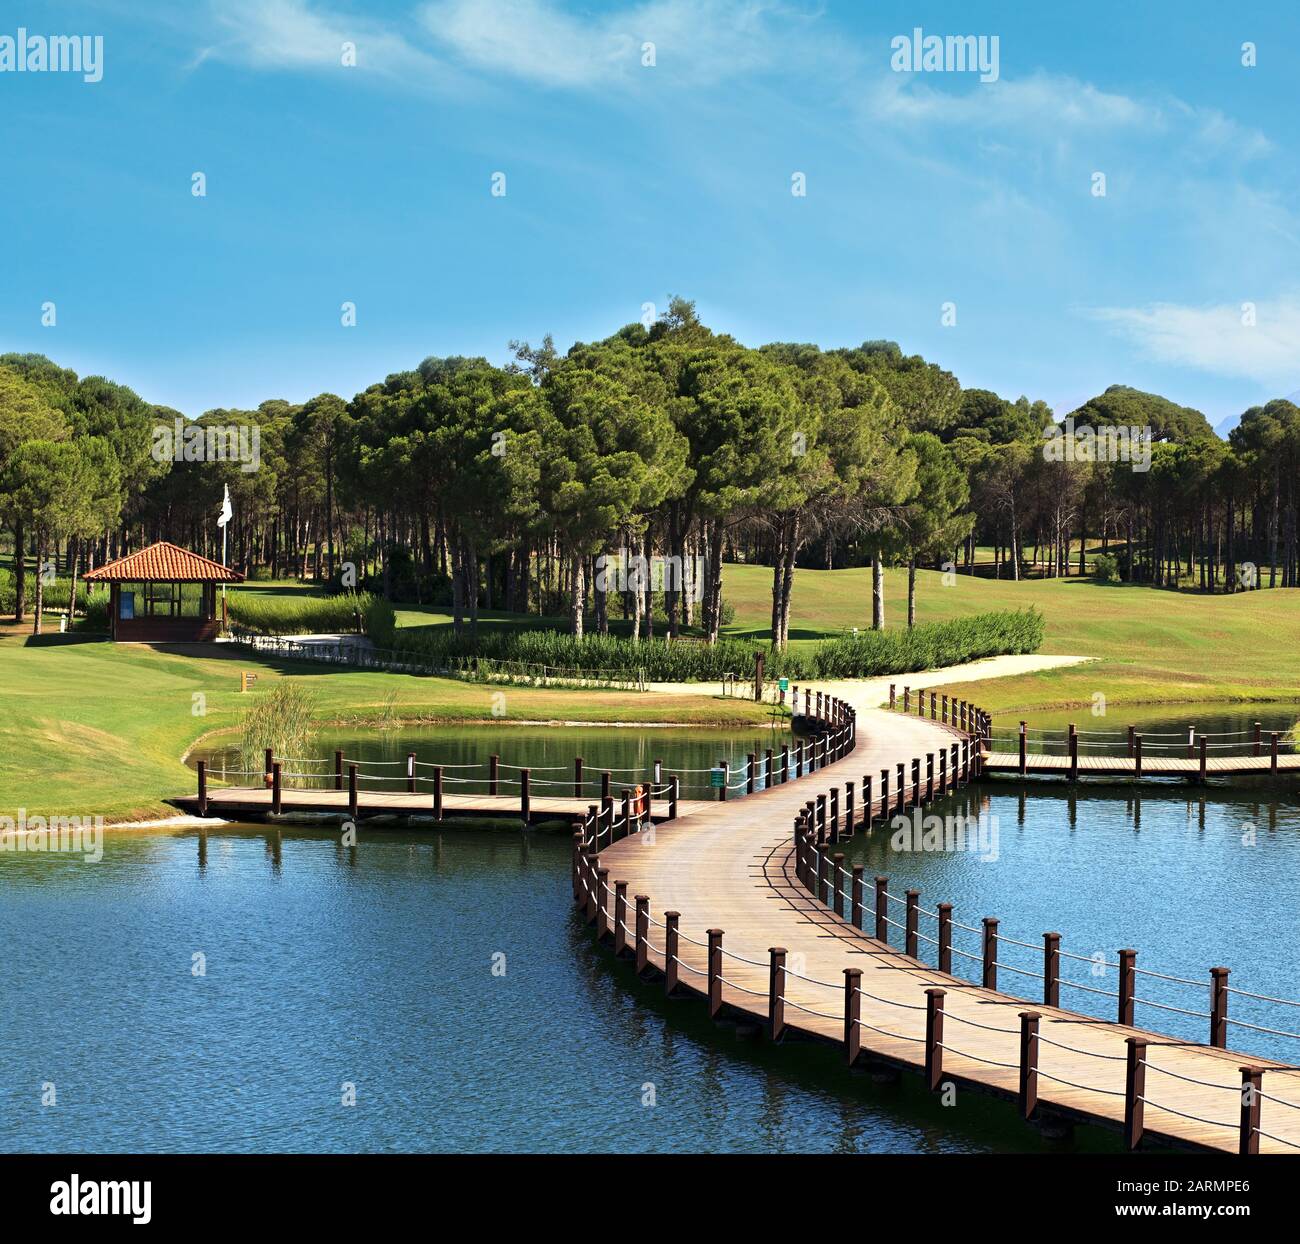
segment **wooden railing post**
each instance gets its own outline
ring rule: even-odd
[[[334,789],[341,792],[343,788],[343,751],[337,748],[334,752]]]
[[[528,824],[531,809],[530,790],[530,771],[527,767],[519,770],[521,810],[521,819]]]
[[[443,820],[443,804],[444,794],[443,787],[444,779],[442,766],[435,766],[433,770],[433,803],[435,820]]]
[[[598,911],[598,897],[596,881],[596,868],[598,857],[598,844],[594,841],[585,848],[585,867],[588,889],[585,916],[586,923],[591,924],[596,922]]]
[[[208,808],[207,789],[207,762],[200,759],[197,763],[197,808],[199,817],[206,817]]]
[[[708,1010],[710,1018],[714,1018],[720,1013],[722,1002],[722,944],[723,930],[712,928],[707,931],[708,946],[707,959]]]
[[[910,712],[910,689],[906,684],[903,689],[903,711],[905,714]]]
[[[889,706],[890,710],[894,710],[896,707],[896,685],[893,683],[889,683]]]
[[[596,881],[596,901],[597,917],[596,930],[598,940],[603,940],[609,931],[609,926],[607,902],[607,881],[609,869],[605,867],[597,867],[595,871]]]
[[[664,913],[665,933],[664,976],[665,996],[672,996],[678,985],[679,913],[675,911],[669,911]]]
[[[1133,740],[1134,770],[1135,778],[1140,779],[1142,776],[1142,737],[1140,733],[1136,733]]]
[[[576,756],[574,762],[574,797],[578,799],[582,799],[584,778],[583,776],[584,766],[584,759],[580,756]]]
[[[897,767],[897,814],[902,815],[905,811],[907,806],[906,795],[906,762],[898,762]]]
[[[492,753],[489,757],[489,796],[497,796],[499,793],[499,768],[500,756]]]
[[[634,899],[635,903],[635,967],[638,974],[644,974],[648,967],[649,896],[639,893]]]
[[[905,954],[914,959],[918,957],[919,896],[919,890],[910,889],[905,892],[906,905],[905,912]]]
[[[1261,755],[1262,747],[1262,723],[1258,721],[1254,722],[1253,754],[1257,756]]]
[[[939,791],[941,796],[948,794],[949,783],[947,759],[947,749],[939,751]]]
[[[831,787],[829,794],[829,842],[834,843],[839,842],[839,827],[840,823],[839,802],[839,787]]]
[[[985,917],[983,921],[982,954],[982,984],[986,989],[997,990],[997,930],[999,922],[997,918]]]
[[[611,774],[608,770],[601,773],[601,797],[602,803],[612,799],[612,785]]]
[[[769,789],[775,784],[774,767],[774,752],[772,748],[767,748],[765,751],[765,774],[763,783],[764,789]]]
[[[1117,1021],[1120,1025],[1132,1027],[1134,1020],[1135,971],[1136,949],[1123,949],[1118,952],[1119,963],[1118,990],[1118,1012]]]
[[[827,882],[829,869],[829,861],[824,851],[817,851],[817,885],[815,897],[819,903],[829,905],[829,895]]]
[[[846,780],[845,787],[844,833],[846,837],[852,837],[854,830],[854,784],[853,780]]]
[[[1209,1044],[1217,1048],[1226,1048],[1228,1005],[1228,987],[1229,969],[1222,967],[1214,967],[1210,969],[1211,981],[1211,1000]]]
[[[860,987],[862,970],[858,968],[844,968],[844,1041],[847,1064],[851,1067],[857,1062],[861,1048],[860,1007],[861,1000]]]
[[[1262,1104],[1262,1067],[1246,1065],[1240,1067],[1242,1079],[1239,1136],[1239,1155],[1258,1155]]]
[[[863,803],[862,824],[865,831],[870,832],[873,824],[874,814],[874,805],[872,789],[872,779],[870,775],[864,774],[862,778],[862,799]]]
[[[416,752],[411,752],[407,754],[407,793],[416,793]]]
[[[1044,940],[1044,966],[1043,970],[1044,992],[1044,1006],[1059,1007],[1060,987],[1060,949],[1061,935],[1056,932],[1047,932],[1043,934]]]
[[[789,749],[788,745],[783,745],[781,749],[781,765],[779,782],[784,783],[789,780]]]
[[[1037,1105],[1038,1059],[1038,1030],[1040,1017],[1038,1012],[1024,1011],[1019,1013],[1021,1023],[1019,1101],[1022,1117],[1028,1119],[1033,1116]]]
[[[1136,726],[1130,723],[1127,728],[1127,755],[1132,758],[1135,754]]]
[[[669,820],[676,820],[678,816],[678,805],[680,793],[680,777],[674,774],[669,781]]]
[[[358,782],[358,767],[356,763],[349,763],[348,771],[349,816],[355,820],[358,815],[359,807]]]
[[[833,891],[833,908],[837,916],[843,918],[844,912],[844,896],[843,887],[844,869],[843,862],[845,857],[843,853],[836,853],[833,857],[832,887]]]
[[[952,974],[952,903],[938,903],[936,910],[938,917],[937,957],[938,969],[943,973]]]
[[[579,903],[583,892],[581,865],[584,842],[584,832],[575,821],[575,827],[572,832],[572,858],[571,862],[572,886],[575,905]]]
[[[1075,723],[1070,723],[1068,739],[1069,755],[1069,778],[1071,782],[1077,781],[1078,775],[1078,737]]]
[[[279,815],[282,810],[282,763],[276,760],[272,765],[272,812]]]
[[[880,813],[882,820],[886,820],[889,816],[889,802],[890,798],[889,789],[889,773],[888,769],[882,769],[881,774],[881,792]]]
[[[959,763],[959,743],[952,743],[950,750],[950,767],[951,785],[954,789],[964,784],[965,778],[961,771]]]
[[[911,806],[919,806],[922,802],[921,787],[921,762],[919,758],[913,758],[911,765]]]
[[[1270,733],[1270,773],[1275,775],[1278,770],[1279,740],[1279,733],[1275,731]]]
[[[877,875],[875,879],[875,938],[882,942],[888,942],[888,925],[886,920],[887,910],[887,891],[888,877]]]
[[[863,916],[863,883],[864,865],[852,865],[851,900],[851,922],[855,928],[861,929]]]
[[[1199,736],[1199,782],[1204,785],[1207,781],[1207,741],[1205,735]]]
[[[614,937],[614,952],[616,956],[623,956],[627,944],[626,929],[627,899],[627,889],[628,883],[624,880],[615,880],[615,899],[613,933]]]
[[[1145,1072],[1147,1042],[1145,1038],[1129,1036],[1126,1040],[1127,1050],[1126,1067],[1124,1136],[1127,1147],[1134,1151],[1142,1140],[1144,1116]]]
[[[632,831],[632,823],[634,814],[630,789],[624,788],[621,792],[621,814],[623,837],[631,836]]]
[[[925,1076],[926,1086],[934,1092],[939,1089],[943,1073],[943,1027],[945,990],[938,988],[926,988],[927,1002],[925,1050]]]
[[[769,949],[770,959],[769,986],[769,1037],[773,1042],[781,1040],[785,1027],[784,1013],[786,980],[786,960],[787,950],[783,947],[773,947]]]
[[[264,773],[267,785],[269,785],[273,774],[274,757],[272,748],[268,747],[264,749]]]
[[[1019,724],[1019,771],[1022,776],[1027,775],[1027,723],[1022,719]]]
[[[943,694],[941,705],[941,722],[946,725],[949,724],[949,694]]]
[[[927,754],[926,761],[926,802],[932,802],[934,798],[935,788],[935,754],[932,752]]]
[[[756,757],[755,753],[747,753],[747,760],[746,794],[751,794],[755,793],[756,785]]]

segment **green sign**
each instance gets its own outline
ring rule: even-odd
[[[779,690],[784,693],[789,690],[789,679],[786,677],[781,677],[778,681]]]
[[[720,767],[716,767],[711,770],[710,779],[712,788],[722,788],[725,784],[726,769]]]

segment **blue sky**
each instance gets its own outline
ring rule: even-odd
[[[832,347],[886,336],[954,371],[963,383],[1070,407],[1113,382],[1159,391],[1222,422],[1254,403],[1300,390],[1299,6],[1205,3],[768,3],[763,0],[658,0],[590,5],[548,0],[196,0],[6,5],[0,33],[102,34],[104,80],[90,84],[71,74],[0,73],[0,132],[8,158],[0,211],[0,349],[37,350],[83,373],[102,372],[186,413],[333,391],[345,396],[430,354],[481,354],[504,361],[509,338],[572,340],[601,337],[677,293],[695,299],[706,322],[751,344],[794,339]],[[891,39],[919,27],[927,34],[998,36],[1000,76],[891,70]],[[357,326],[340,326],[343,302],[356,303]],[[57,326],[40,325],[44,302],[56,303]],[[207,197],[191,195],[193,173],[206,175]],[[791,195],[793,173],[806,174],[807,196]],[[356,44],[356,66],[341,65],[343,42]],[[506,173],[506,195],[491,196],[493,173]],[[1246,41],[1256,44],[1257,66],[1241,64]],[[642,66],[644,42],[655,43],[654,66]],[[956,304],[956,324],[942,324],[943,304]]]

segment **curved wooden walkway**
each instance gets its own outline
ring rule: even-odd
[[[930,1088],[976,1089],[1013,1099],[1026,1118],[1050,1117],[1121,1127],[1131,1148],[1145,1142],[1228,1152],[1300,1152],[1300,1072],[1281,1064],[1033,1003],[937,970],[859,927],[853,916],[877,931],[875,886],[849,885],[847,872],[838,872],[842,917],[813,897],[809,885],[827,894],[836,846],[816,843],[815,821],[806,818],[808,799],[854,782],[861,801],[864,779],[877,774],[871,811],[881,813],[881,773],[907,774],[907,804],[930,791],[924,760],[969,737],[955,729],[923,718],[835,704],[826,711],[846,733],[847,753],[811,774],[736,801],[698,807],[687,821],[655,825],[596,851],[589,822],[575,835],[574,898],[619,954],[635,955],[642,974],[662,976],[668,991],[685,990],[704,998],[711,1014],[749,1020],[777,1039],[793,1035],[840,1044],[850,1065],[860,1059],[921,1072]],[[900,899],[888,896],[883,915],[895,927],[915,928]],[[892,812],[898,801],[897,786],[887,797]],[[860,828],[861,802],[852,819]]]

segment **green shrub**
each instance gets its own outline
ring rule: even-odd
[[[1094,580],[1104,583],[1115,583],[1120,582],[1119,563],[1118,558],[1111,554],[1098,554],[1093,559],[1091,573]]]
[[[244,630],[267,635],[350,633],[361,631],[372,600],[367,594],[330,596],[326,597],[305,595],[264,595],[240,591],[228,593],[228,612],[232,625]]]
[[[715,681],[732,672],[743,678],[752,675],[755,651],[765,651],[767,676],[799,679],[865,677],[942,667],[993,655],[1036,651],[1041,644],[1045,626],[1037,610],[987,613],[953,621],[919,626],[912,630],[864,631],[822,644],[811,651],[775,652],[763,644],[724,638],[714,645],[658,640],[635,643],[624,637],[592,635],[579,640],[555,630],[506,630],[481,633],[476,646],[466,638],[458,641],[449,629],[404,638],[399,630],[395,646],[419,660],[446,668],[465,668],[473,657],[569,670],[630,675],[642,670],[649,681]]]
[[[391,601],[379,596],[371,596],[366,598],[363,621],[364,632],[378,647],[391,647],[395,639],[397,628],[396,614]]]
[[[1036,651],[1041,645],[1045,628],[1041,613],[1032,610],[993,612],[947,622],[922,625],[910,630],[861,631],[818,646],[813,659],[813,673],[820,678],[860,678],[940,668],[996,655]]]
[[[107,634],[110,630],[109,603],[109,594],[103,590],[90,595],[85,604],[84,615],[74,620],[73,629],[93,633]]]

